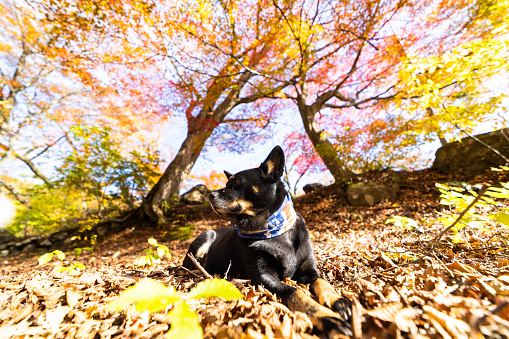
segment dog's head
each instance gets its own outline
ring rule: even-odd
[[[275,146],[265,161],[257,168],[242,171],[235,174],[231,174],[225,171],[228,181],[225,188],[210,192],[209,199],[214,210],[219,214],[223,214],[237,216],[254,216],[273,209],[278,200],[281,200],[280,193],[281,189],[277,188],[282,186],[280,179],[284,170],[285,158],[284,153],[280,146]],[[276,209],[280,206],[275,206]]]

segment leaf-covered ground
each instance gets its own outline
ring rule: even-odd
[[[509,338],[509,255],[506,230],[502,226],[494,224],[488,229],[465,228],[462,232],[465,243],[455,245],[449,232],[444,236],[436,248],[416,264],[408,265],[404,263],[425,253],[431,241],[444,227],[436,221],[436,211],[447,211],[446,207],[439,204],[439,194],[435,182],[467,181],[471,184],[508,182],[509,176],[495,172],[473,178],[451,177],[427,170],[413,173],[369,173],[363,180],[400,184],[401,190],[399,201],[368,207],[353,207],[347,204],[345,192],[336,186],[329,186],[300,198],[295,207],[305,218],[314,243],[321,273],[344,295],[353,301],[353,327],[356,337],[467,338]],[[77,274],[52,272],[59,260],[39,266],[37,259],[44,251],[17,254],[2,258],[0,289],[0,338],[23,337],[94,338],[142,338],[163,337],[171,325],[163,312],[155,314],[141,313],[132,308],[120,313],[107,307],[124,289],[145,277],[151,277],[185,292],[203,279],[199,271],[187,272],[178,267],[192,238],[204,230],[226,226],[228,222],[204,207],[182,206],[175,211],[170,224],[158,229],[130,229],[98,239],[93,254],[85,250],[76,260],[86,265],[86,270]],[[246,298],[229,303],[217,298],[188,302],[198,312],[206,338],[317,338],[310,334],[310,321],[304,314],[291,312],[272,294],[263,288],[250,286],[247,281],[234,281]],[[152,237],[169,248],[172,257],[150,267],[139,267],[134,264],[149,246],[147,239]],[[405,216],[420,221],[425,232],[411,231],[384,223],[393,215]],[[194,225],[195,229],[188,240],[168,240],[177,235],[168,231],[172,226]]]

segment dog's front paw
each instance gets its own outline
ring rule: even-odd
[[[339,313],[346,322],[351,323],[352,315],[352,304],[350,300],[345,298],[342,298],[338,299],[332,304],[331,309],[335,312]]]
[[[324,338],[332,338],[336,335],[341,334],[351,336],[352,334],[350,319],[342,316],[342,314],[334,312],[330,308],[323,306],[299,290],[295,290],[285,302],[292,311],[298,311],[307,314],[313,325],[313,332]],[[339,301],[343,299],[335,299]]]
[[[312,320],[313,324],[313,332],[323,338],[332,338],[336,335],[340,334],[349,336],[353,336],[350,322],[345,320],[340,316],[332,315],[330,314],[328,315],[319,316]]]

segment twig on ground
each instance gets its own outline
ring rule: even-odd
[[[487,185],[483,185],[477,196],[472,202],[469,206],[466,207],[464,211],[460,214],[452,224],[446,228],[434,239],[430,248],[423,256],[423,257],[428,255],[429,254],[433,251],[444,234],[454,227],[463,217],[480,199],[488,189],[490,187]]]
[[[230,259],[229,265],[224,276],[224,279],[227,279],[228,274],[231,267],[231,261]]]
[[[467,250],[463,250],[463,252],[472,252],[483,251],[492,250],[496,250],[504,248],[508,248],[509,246],[509,245],[498,245],[496,246],[491,246],[487,247],[475,248]]]
[[[191,253],[187,253],[187,258],[188,256],[198,270],[208,279],[213,279],[213,276],[208,273],[203,267],[196,259]]]
[[[183,266],[175,266],[182,269],[183,269],[189,273],[195,276],[196,277],[204,279],[203,278],[203,277],[197,274]]]

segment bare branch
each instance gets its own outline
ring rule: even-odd
[[[58,138],[58,139],[44,147],[44,149],[34,156],[29,159],[32,160],[33,160],[37,158],[43,154],[47,151],[52,147],[58,143],[58,142],[66,137],[67,136],[63,135],[62,136]],[[29,152],[27,152],[27,154],[30,153],[36,149],[34,149]]]
[[[54,186],[52,184],[46,176],[40,172],[38,168],[35,166],[31,160],[22,155],[20,155],[12,151],[12,155],[25,163],[32,171],[35,175],[45,182],[45,184],[50,187]]]
[[[376,50],[379,50],[379,48],[374,45],[373,44],[370,40],[369,38],[364,38],[366,37],[361,36],[354,32],[350,30],[340,27],[338,27],[339,30],[345,33],[347,33],[351,34],[357,38],[357,39],[362,40],[368,44]]]
[[[14,196],[19,202],[23,204],[27,204],[28,202],[16,189],[16,188],[10,185],[4,181],[0,178],[0,186],[2,186]]]
[[[193,255],[192,253],[187,253],[187,257],[191,260],[197,269],[208,279],[213,279],[213,276],[208,273],[205,269],[197,260]]]
[[[241,98],[238,103],[249,103],[261,98],[265,98],[269,97],[274,94],[281,91],[287,87],[296,83],[296,79],[298,78],[298,75],[294,75],[290,80],[285,81],[280,85],[278,87],[274,88],[269,91],[265,93],[259,92],[255,94]]]

